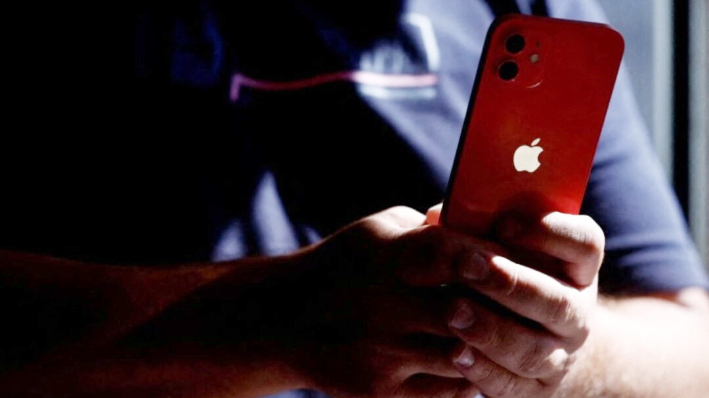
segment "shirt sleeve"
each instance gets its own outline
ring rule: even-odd
[[[581,212],[591,216],[604,230],[606,237],[606,258],[600,274],[600,287],[602,291],[618,293],[672,291],[691,286],[709,287],[709,279],[690,237],[684,218],[673,191],[666,178],[653,151],[647,129],[641,117],[633,95],[627,71],[622,68],[614,91],[597,151],[591,176]],[[599,6],[591,1],[549,1],[551,15],[565,18],[605,22],[605,18]]]
[[[677,201],[653,151],[645,128],[631,93],[626,73],[623,71],[619,77],[598,148],[582,211],[595,219],[606,233],[606,260],[601,272],[601,289],[608,291],[669,291],[691,286],[709,287],[706,274],[689,234]]]

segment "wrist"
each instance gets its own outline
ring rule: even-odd
[[[300,389],[308,389],[313,387],[308,377],[300,366],[302,355],[296,352],[301,349],[290,349],[272,341],[264,339],[259,341],[253,341],[242,345],[231,354],[229,370],[226,378],[240,397],[261,397],[285,391]]]
[[[263,396],[287,390],[313,388],[312,379],[304,370],[303,361],[309,355],[304,343],[300,341],[294,323],[303,309],[302,294],[310,288],[303,285],[309,283],[309,274],[317,265],[317,253],[310,247],[285,256],[244,259],[248,267],[237,264],[234,269],[210,294],[225,311],[217,311],[218,317],[237,326],[233,330],[234,334],[226,333],[227,339],[240,342],[230,356],[235,369],[234,376],[244,379],[248,376],[254,382],[248,384],[265,387],[256,396]]]
[[[624,373],[608,369],[623,369],[627,366],[633,366],[630,362],[619,368],[617,362],[620,358],[635,357],[628,349],[627,345],[622,344],[626,336],[620,331],[629,327],[627,320],[615,313],[613,299],[599,296],[589,320],[589,328],[590,332],[587,339],[575,354],[575,360],[554,398],[573,397],[604,397],[613,391],[614,396],[635,396],[632,392],[626,389],[621,381]]]

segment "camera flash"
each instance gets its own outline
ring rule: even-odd
[[[533,54],[530,56],[530,60],[533,64],[538,62],[540,58],[538,54]]]

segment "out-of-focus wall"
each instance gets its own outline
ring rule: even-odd
[[[671,178],[673,165],[672,118],[673,85],[672,74],[673,33],[672,28],[672,0],[598,0],[608,16],[611,25],[622,34],[626,42],[624,60],[629,72],[640,110],[652,135],[656,150],[667,176]]]
[[[709,57],[709,3],[705,0],[597,0],[604,9],[612,25],[623,34],[626,42],[625,64],[629,71],[640,110],[650,130],[655,148],[669,180],[673,181],[675,170],[686,170],[687,181],[680,186],[682,197],[686,197],[687,216],[692,234],[705,263],[709,269]],[[677,102],[675,96],[675,76],[687,77],[687,102]],[[689,131],[677,131],[682,125],[673,113],[677,106],[687,107]],[[688,63],[675,62],[677,44],[685,44],[679,40],[688,40]],[[675,44],[675,35],[679,30],[688,33],[679,38]],[[688,142],[675,142],[677,138]],[[677,151],[681,146],[687,150]]]

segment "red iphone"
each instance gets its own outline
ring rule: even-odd
[[[624,49],[623,40],[619,33],[605,25],[540,17],[515,15],[499,18],[493,23],[488,33],[442,210],[441,224],[477,236],[488,236],[497,216],[504,212],[518,210],[555,211],[577,214],[580,208],[596,148]]]

